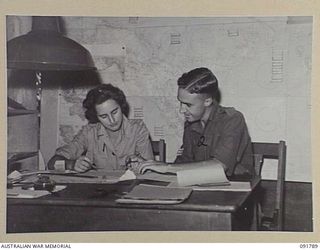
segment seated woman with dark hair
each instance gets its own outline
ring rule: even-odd
[[[149,132],[143,121],[138,119],[128,119],[129,106],[126,100],[124,93],[118,88],[110,84],[103,84],[87,92],[86,98],[83,102],[83,106],[86,110],[85,115],[89,122],[75,137],[72,142],[57,149],[54,155],[48,163],[48,168],[53,170],[56,160],[75,160],[74,170],[78,172],[85,172],[95,166],[95,168],[107,171],[124,171],[125,162],[127,155],[138,155],[146,159],[154,160],[151,144],[149,138]]]

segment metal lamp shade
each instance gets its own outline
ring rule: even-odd
[[[23,69],[44,71],[57,70],[65,71],[66,70],[78,71],[87,70],[95,70],[96,68],[92,59],[91,55],[88,50],[81,45],[69,38],[62,36],[59,29],[58,17],[33,17],[32,30],[28,33],[10,40],[7,44],[7,56],[8,62],[7,67],[11,69]]]

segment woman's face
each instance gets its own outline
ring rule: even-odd
[[[109,99],[109,100],[95,106],[98,119],[103,126],[107,129],[114,132],[119,130],[122,124],[123,118],[123,113],[122,113],[120,105],[115,101],[113,99]]]

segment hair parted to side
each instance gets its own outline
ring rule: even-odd
[[[86,110],[85,111],[85,117],[88,119],[89,123],[96,123],[99,121],[97,115],[95,106],[101,104],[106,101],[110,99],[115,100],[113,101],[117,102],[120,107],[123,114],[128,117],[129,111],[129,105],[124,94],[122,90],[116,87],[111,84],[102,84],[92,89],[88,92],[86,97],[84,101],[83,102],[83,106]]]
[[[207,94],[213,98],[217,100],[218,92],[218,81],[214,74],[207,68],[206,68],[200,67],[202,68],[197,68],[183,74],[178,80],[178,86],[186,90],[190,93],[203,94]]]

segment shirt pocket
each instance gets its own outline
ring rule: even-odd
[[[103,168],[107,164],[109,156],[108,158],[108,156],[106,152],[104,152],[96,150],[93,154],[93,161],[98,167],[99,168]]]

